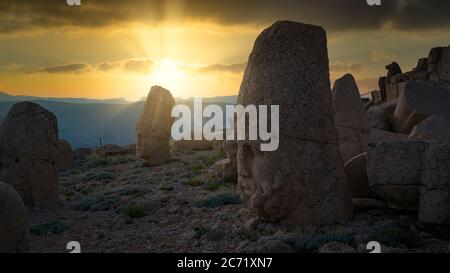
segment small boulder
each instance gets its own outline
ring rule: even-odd
[[[379,210],[386,209],[389,207],[387,203],[381,200],[368,198],[353,198],[352,201],[355,213],[356,212],[363,212],[373,210]]]
[[[196,151],[209,151],[214,149],[214,145],[215,143],[214,141],[202,140],[181,140],[179,141],[174,141],[172,147],[175,150]]]
[[[357,253],[356,249],[344,243],[340,242],[332,242],[328,243],[319,248],[319,253],[325,253],[329,254],[336,253],[343,253],[347,254],[352,253]]]
[[[12,253],[29,252],[29,235],[30,225],[24,203],[18,193],[10,186],[4,183],[0,182],[0,253]]]

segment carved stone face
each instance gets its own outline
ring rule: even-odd
[[[275,152],[264,152],[260,151],[260,143],[256,141],[238,141],[237,153],[238,185],[239,191],[245,201],[249,202],[249,206],[257,212],[261,216],[271,221],[276,221],[286,216],[288,206],[284,206],[282,200],[279,200],[279,196],[275,194],[277,185],[281,185],[276,181],[288,182],[283,185],[287,190],[289,181],[287,178],[291,174],[287,173],[285,177],[283,173],[283,160],[279,160],[279,153]]]

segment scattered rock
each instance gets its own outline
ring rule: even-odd
[[[392,78],[400,74],[402,74],[402,71],[398,63],[396,62],[392,62],[392,63],[386,66],[387,71],[388,69],[387,77],[386,77],[388,81]]]
[[[136,151],[138,157],[146,160],[149,165],[160,165],[169,161],[170,155],[170,149],[169,140],[171,133],[171,128],[173,120],[171,113],[174,103],[174,99],[169,91],[159,86],[153,86],[150,91],[145,105],[143,110],[136,125]]]
[[[143,210],[145,212],[149,215],[153,215],[157,213],[161,207],[161,201],[157,200],[154,200],[142,199],[136,202],[136,206]]]
[[[385,202],[381,200],[366,198],[354,198],[352,200],[355,212],[363,212],[373,210],[380,210],[387,209],[389,205]]]
[[[450,87],[444,84],[422,81],[408,81],[404,91],[399,98],[399,100],[394,113],[393,126],[395,132],[409,134],[414,126],[433,115],[438,115],[450,119],[450,108],[448,107],[450,104]]]
[[[4,183],[0,182],[0,253],[12,253],[29,252],[29,234],[30,226],[25,206],[21,198],[15,190],[10,186]]]
[[[182,140],[178,141],[174,141],[172,148],[176,150],[197,151],[209,151],[214,149],[214,145],[215,143],[214,141],[202,140]]]
[[[330,89],[326,33],[321,27],[292,22],[280,21],[264,31],[257,39],[249,59],[238,97],[238,105],[280,105],[280,133],[278,150],[271,152],[261,152],[259,141],[238,141],[237,163],[238,169],[238,189],[244,201],[262,218],[271,222],[279,222],[290,225],[303,226],[328,223],[348,219],[352,216],[351,195],[346,185],[343,164],[338,145],[338,137],[334,122],[334,114]]]
[[[319,253],[329,253],[327,254],[336,253],[357,253],[356,249],[346,244],[339,242],[330,242],[319,248]]]
[[[22,102],[13,105],[0,128],[0,178],[8,184],[12,185],[15,190],[19,193],[26,205],[33,206],[40,206],[52,204],[58,202],[58,165],[57,163],[60,144],[58,137],[58,126],[56,117],[49,111],[36,104],[29,102]]]
[[[257,243],[251,243],[242,248],[242,252],[247,253],[293,253],[294,249],[289,245],[280,240],[273,239],[263,240],[259,239],[261,240]]]

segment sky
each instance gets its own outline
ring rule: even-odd
[[[381,6],[369,6],[365,0],[226,0],[81,0],[81,6],[69,6],[65,0],[1,0],[0,5],[0,90],[15,95],[27,95],[51,97],[84,97],[101,99],[122,97],[128,100],[137,100],[146,96],[151,85],[161,85],[168,89],[177,97],[237,95],[247,60],[257,35],[278,20],[290,20],[323,26],[327,32],[331,82],[347,73],[352,73],[357,80],[361,94],[376,89],[378,77],[386,74],[385,65],[395,60],[399,63],[404,71],[409,71],[415,66],[419,58],[426,57],[432,47],[450,45],[450,0],[381,0]]]

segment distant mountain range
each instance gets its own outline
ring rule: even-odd
[[[6,94],[8,93],[2,92],[0,90],[0,102],[4,102],[6,101],[11,102],[28,101],[41,100],[58,102],[75,103],[95,103],[118,104],[126,104],[131,102],[127,101],[123,98],[117,98],[101,100],[97,99],[77,98],[61,98],[39,97],[29,96],[17,95],[17,96]]]
[[[58,120],[60,138],[67,140],[71,144],[73,148],[98,146],[101,138],[103,144],[112,144],[125,145],[135,143],[135,125],[144,105],[144,101],[134,102],[128,102],[123,99],[96,100],[81,98],[70,98],[66,99],[54,98],[47,98],[24,96],[11,96],[6,93],[0,92],[0,122],[6,116],[11,106],[20,101],[31,101],[38,104],[47,109],[55,114]],[[214,104],[219,104],[224,110],[226,105],[232,105],[236,103],[237,96],[228,96],[224,97],[203,98],[203,105]],[[183,99],[177,98],[176,103],[186,105],[193,109],[193,99]]]

